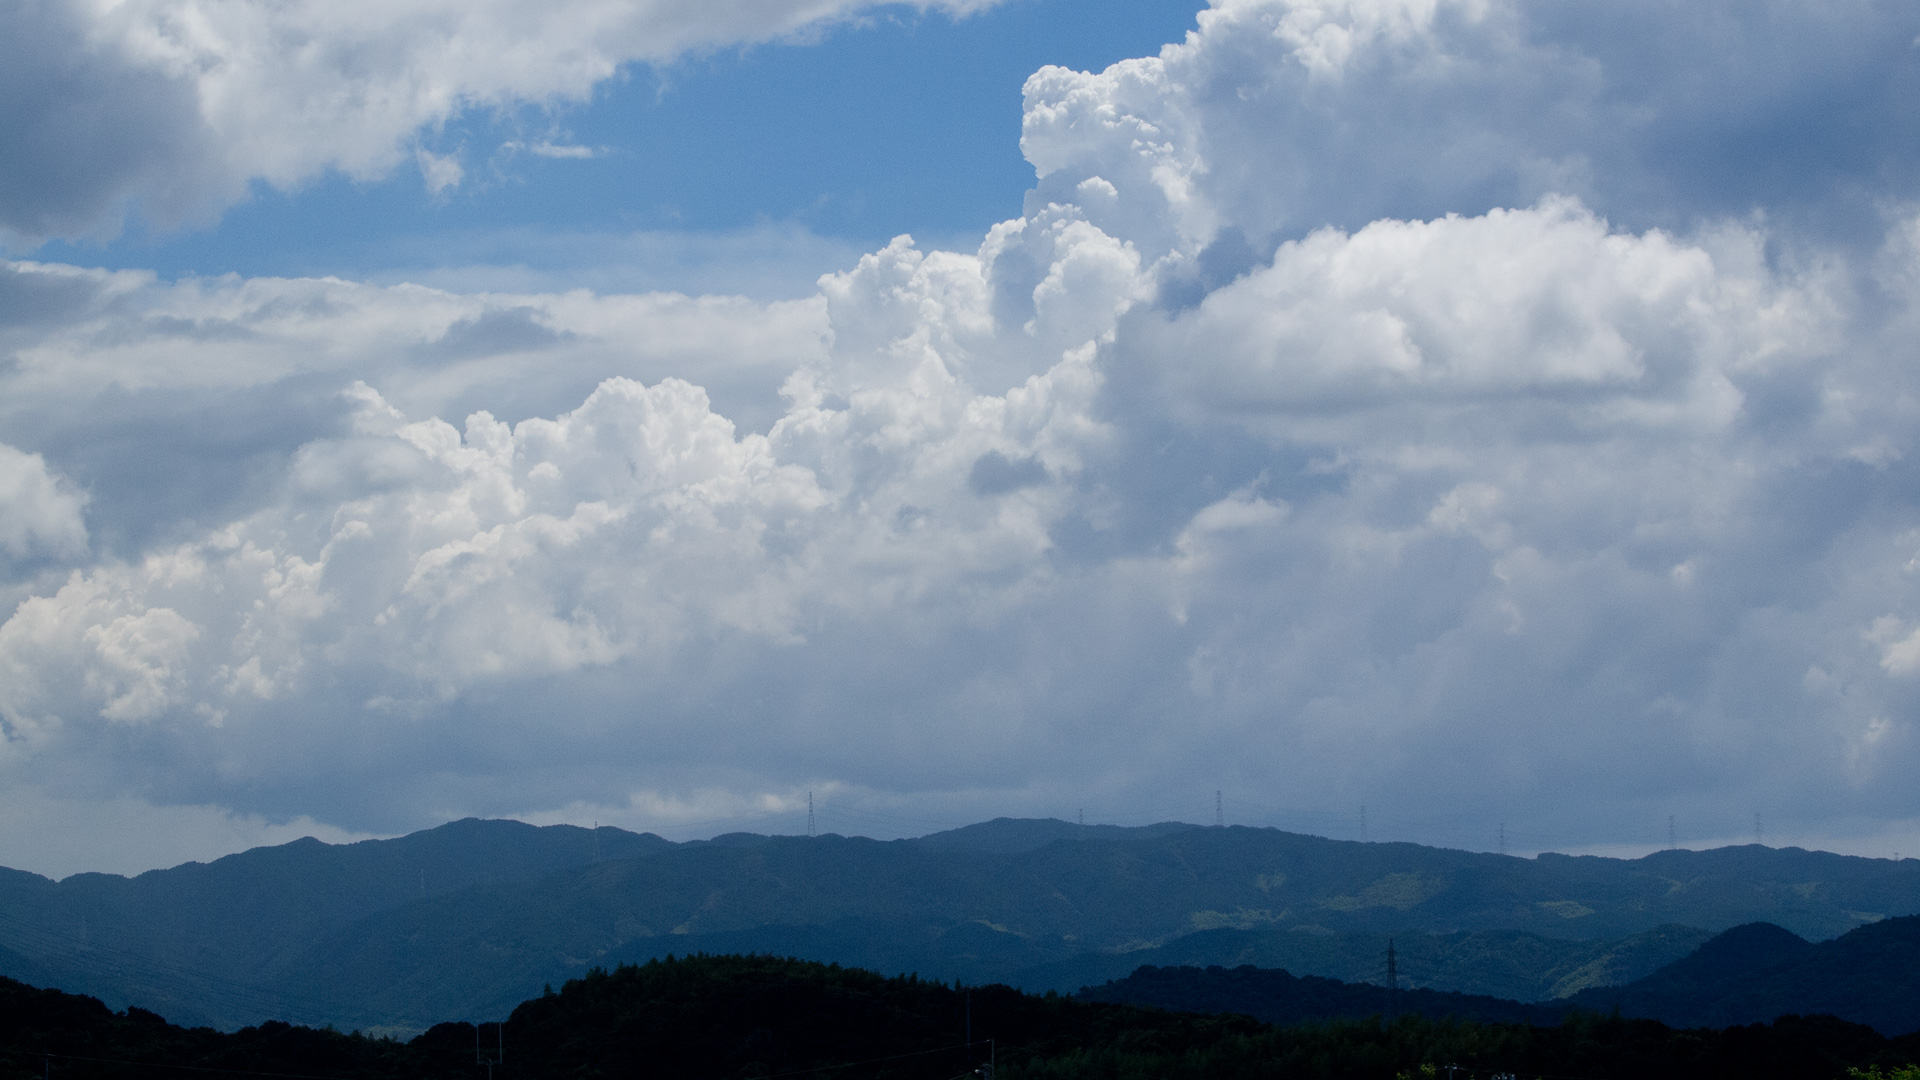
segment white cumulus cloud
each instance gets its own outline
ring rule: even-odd
[[[0,554],[18,560],[40,555],[72,557],[86,552],[88,539],[83,517],[86,499],[49,470],[43,455],[27,453],[0,443]]]

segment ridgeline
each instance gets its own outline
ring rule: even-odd
[[[1065,992],[1124,976],[1139,966],[1250,965],[1349,981],[1380,981],[1387,936],[1399,942],[1403,977],[1422,988],[1537,1002],[1633,982],[1688,954],[1714,933],[1759,920],[1820,941],[1888,917],[1920,913],[1920,859],[1896,862],[1759,846],[1659,853],[1635,860],[1545,855],[1529,859],[1391,843],[1354,843],[1265,829],[1167,824],[1135,829],[1002,819],[912,840],[734,835],[683,844],[618,830],[467,820],[393,840],[330,846],[310,839],[127,878],[86,873],[58,881],[0,869],[0,975],[96,996],[115,1009],[135,1005],[190,1024],[232,1029],[270,1019],[410,1035],[445,1017],[503,1015],[519,1001],[590,970],[688,952],[788,955],[880,971]]]
[[[268,1022],[229,1033],[177,1027],[142,1009],[113,1013],[97,1000],[0,981],[0,1078],[211,1075],[206,1070],[328,1079],[650,1077],[744,1080],[804,1075],[835,1080],[956,1080],[991,1062],[1000,1080],[1154,1077],[1201,1080],[1283,1076],[1297,1080],[1490,1080],[1497,1076],[1592,1080],[1632,1077],[1650,1080],[1845,1080],[1851,1068],[1897,1069],[1916,1061],[1920,1039],[1887,1039],[1868,1028],[1827,1018],[1795,1019],[1718,1031],[1672,1029],[1656,1022],[1576,1012],[1555,1027],[1430,1019],[1418,1016],[1274,1027],[1243,1016],[1204,1016],[1021,992],[1001,985],[971,988],[794,960],[733,956],[696,956],[592,972],[516,1007],[503,1025],[441,1024],[406,1042]]]

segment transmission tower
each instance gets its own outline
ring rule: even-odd
[[[1668,849],[1672,850],[1677,848],[1675,823],[1675,819],[1673,815],[1669,815],[1667,826],[1668,838]]]
[[[1498,851],[1503,856],[1507,854],[1507,848],[1504,822],[1500,822],[1498,832]]]
[[[813,801],[813,793],[809,790],[808,795],[807,830],[807,834],[809,838],[813,838],[816,834],[815,819]]]
[[[1215,823],[1216,827],[1224,827],[1224,817],[1222,793],[1218,788],[1216,791],[1216,806]]]
[[[1368,841],[1368,833],[1366,807],[1363,804],[1359,809],[1360,837],[1362,842]]]

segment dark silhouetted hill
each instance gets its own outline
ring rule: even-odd
[[[1566,997],[1588,987],[1618,985],[1638,979],[1692,952],[1714,935],[1692,927],[1668,925],[1618,940],[1597,941],[1548,937],[1522,931],[1478,931],[1449,934],[1403,933],[1395,936],[1402,984],[1522,1001],[1541,1001]],[[1068,992],[1124,977],[1139,967],[1261,967],[1352,982],[1384,982],[1384,961],[1389,939],[1388,934],[1295,929],[1271,925],[1247,930],[1224,928],[1189,933],[1156,947],[1116,953],[1089,953],[1015,972],[1007,981],[1030,990]]]
[[[1400,1017],[1388,1028],[1370,1020],[1275,1028],[1243,1016],[1202,1015],[1022,993],[1003,986],[967,987],[768,957],[692,957],[587,974],[517,1006],[502,1024],[441,1023],[406,1042],[272,1023],[228,1033],[179,1027],[140,1009],[112,1012],[97,1000],[0,981],[0,1076],[98,1077],[267,1074],[364,1080],[447,1080],[491,1074],[499,1080],[616,1077],[734,1080],[779,1076],[882,1076],[895,1080],[951,1080],[991,1061],[1000,1080],[1110,1080],[1115,1077],[1219,1078],[1285,1076],[1308,1080],[1373,1080],[1394,1075],[1436,1077],[1442,1068],[1583,1080],[1631,1076],[1651,1080],[1842,1080],[1850,1068],[1897,1066],[1914,1060],[1915,1040],[1887,1040],[1867,1028],[1821,1017],[1715,1032],[1677,1032],[1655,1022],[1579,1014],[1553,1027]],[[505,1051],[492,1067],[476,1064],[476,1049]]]
[[[1315,1021],[1415,1014],[1438,1020],[1449,1017],[1486,1023],[1558,1024],[1565,1013],[1565,1006],[1528,1004],[1487,996],[1404,988],[1391,994],[1385,986],[1349,983],[1315,976],[1297,977],[1285,971],[1244,966],[1231,969],[1216,967],[1141,967],[1127,977],[1083,990],[1077,996],[1082,1000],[1133,1005],[1188,1012],[1248,1015],[1267,1023],[1285,1026]]]
[[[1892,1035],[1920,1031],[1920,917],[1901,917],[1866,925],[1827,942],[1811,943],[1779,927],[1764,923],[1740,926],[1719,935],[1691,955],[1624,986],[1586,990],[1570,1000],[1591,1009],[1618,1009],[1625,1015],[1657,1019],[1676,1026],[1724,1026],[1768,1021],[1785,1014],[1830,1014]]]

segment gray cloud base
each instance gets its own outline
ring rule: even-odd
[[[668,825],[790,808],[810,787],[879,811],[1200,814],[1215,787],[1279,808],[1371,808],[1421,838],[1456,841],[1516,818],[1556,844],[1651,839],[1669,812],[1732,836],[1756,810],[1812,839],[1910,828],[1920,650],[1920,521],[1911,494],[1920,226],[1911,199],[1912,58],[1884,43],[1920,34],[1905,7],[1639,4],[1632,25],[1583,21],[1555,4],[1220,2],[1183,45],[1094,74],[1045,69],[1028,82],[1024,148],[1041,176],[1022,216],[995,227],[975,254],[920,250],[904,237],[795,302],[567,293],[484,294],[275,278],[184,282],[15,262],[2,270],[0,507],[11,603],[0,633],[0,770],[54,798],[125,798],[386,832],[472,811]],[[1859,136],[1830,156],[1810,115],[1838,117]]]

